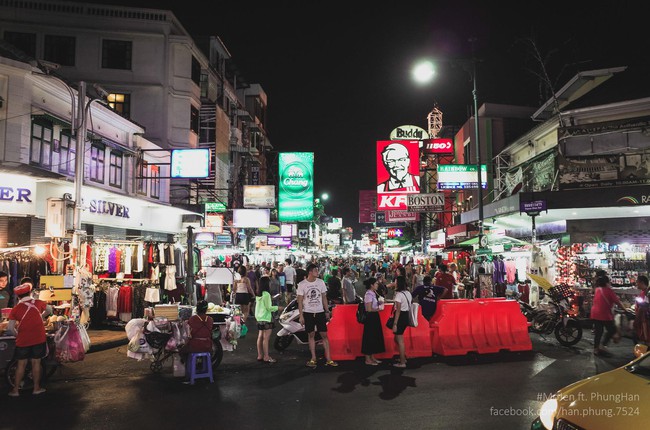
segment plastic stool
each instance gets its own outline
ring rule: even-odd
[[[211,358],[211,354],[208,352],[202,352],[198,353],[190,353],[188,358],[187,365],[187,370],[189,377],[190,384],[193,385],[196,379],[202,378],[209,377],[210,382],[214,382],[213,378],[213,374]],[[198,370],[196,365],[199,358],[201,359],[201,368]]]

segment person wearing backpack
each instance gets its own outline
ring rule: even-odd
[[[376,278],[368,278],[363,282],[367,290],[364,297],[365,317],[361,351],[365,356],[365,365],[376,366],[382,362],[378,360],[373,355],[385,352],[385,346],[379,313],[383,306],[383,301],[380,301],[380,297],[377,292],[378,284]]]
[[[413,297],[420,304],[423,316],[429,321],[435,313],[438,301],[443,295],[447,291],[444,287],[431,285],[432,281],[431,276],[427,275],[423,277],[423,284],[416,287],[413,291]]]
[[[395,342],[397,343],[399,352],[399,361],[393,364],[394,367],[402,368],[406,368],[406,361],[405,346],[403,336],[405,330],[409,325],[409,319],[410,305],[412,301],[411,293],[408,290],[405,276],[398,276],[396,279],[396,290],[394,298],[394,316],[392,328],[394,335]]]

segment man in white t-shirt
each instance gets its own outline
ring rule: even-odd
[[[295,281],[296,271],[291,263],[291,259],[288,258],[284,261],[286,262],[286,266],[284,269],[286,288],[286,303],[290,302],[294,287]]]
[[[335,367],[339,365],[331,359],[329,346],[329,342],[327,336],[327,320],[329,316],[328,302],[326,296],[327,289],[323,280],[318,278],[319,269],[317,265],[310,263],[307,267],[307,278],[300,282],[297,289],[297,298],[300,315],[299,320],[301,325],[303,325],[308,335],[309,346],[311,354],[311,360],[307,362],[307,366],[313,368],[317,367],[317,362],[315,348],[315,330],[317,329],[322,339],[326,360],[326,366]]]

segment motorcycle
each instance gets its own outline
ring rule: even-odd
[[[577,318],[579,311],[579,307],[577,303],[577,293],[567,286],[558,286],[550,289],[548,294],[549,300],[545,303],[540,303],[537,307],[533,307],[517,298],[521,311],[527,319],[529,323],[529,331],[535,333],[542,335],[548,335],[553,333],[560,344],[564,346],[572,346],[576,344],[581,340],[583,333],[582,325]]]
[[[307,345],[309,342],[309,338],[305,330],[304,326],[300,324],[299,318],[300,316],[297,299],[293,299],[283,310],[279,316],[279,322],[282,327],[278,332],[274,341],[274,347],[277,351],[281,352],[287,349],[294,339],[301,345]],[[322,344],[322,338],[317,330],[315,336],[316,345]],[[330,311],[336,304],[330,302],[329,306]],[[357,296],[355,303],[359,302],[361,298]]]

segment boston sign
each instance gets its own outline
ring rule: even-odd
[[[407,204],[409,211],[422,212],[440,212],[444,211],[444,193],[436,193],[434,194],[411,194],[407,196]]]

